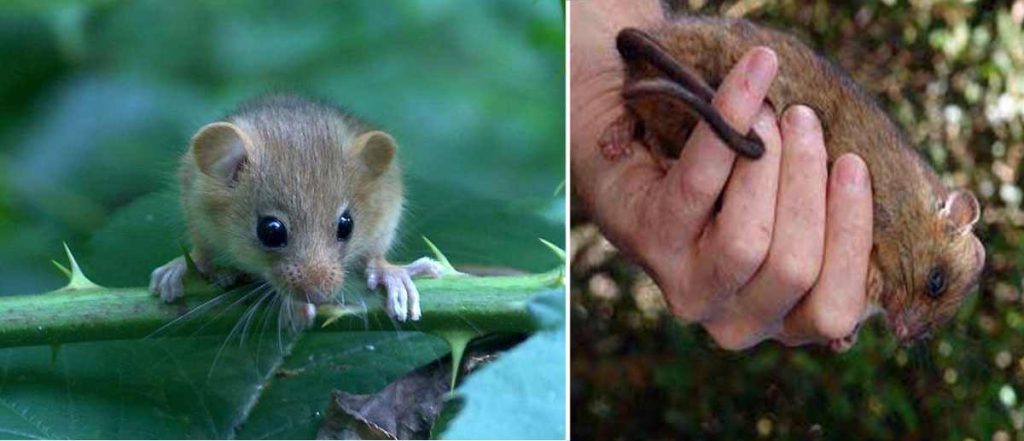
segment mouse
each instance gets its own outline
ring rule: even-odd
[[[386,256],[395,238],[403,207],[403,189],[395,138],[336,105],[291,94],[271,94],[250,99],[231,114],[201,127],[193,136],[179,166],[181,201],[191,247],[188,256],[199,275],[219,288],[231,286],[246,280],[263,280],[285,299],[299,328],[312,326],[318,305],[334,301],[350,272],[361,270],[370,289],[384,288],[386,313],[396,321],[419,320],[422,313],[414,276],[440,277],[443,266],[426,256],[404,266],[391,263]],[[174,302],[185,294],[183,280],[190,267],[183,255],[152,271],[149,290],[166,302]]]
[[[637,141],[647,149],[664,170],[671,166],[697,123],[703,120],[743,160],[758,160],[765,148],[754,132],[744,134],[734,130],[710,104],[717,85],[748,50],[761,46],[773,49],[779,61],[777,74],[765,100],[780,113],[789,105],[802,104],[814,109],[822,125],[829,166],[844,153],[855,153],[868,165],[873,191],[873,241],[867,279],[867,306],[857,326],[846,337],[827,342],[832,349],[841,353],[854,345],[860,324],[875,314],[884,315],[888,330],[905,346],[924,338],[953,317],[961,304],[976,287],[985,263],[985,248],[973,231],[982,211],[976,196],[967,189],[947,189],[911,143],[903,131],[861,86],[840,68],[790,34],[753,23],[745,19],[695,15],[674,17],[649,29],[624,28],[616,36],[616,46],[624,65],[625,77],[621,93],[628,112],[607,128],[598,143],[605,158],[613,161],[630,153],[630,141]]]

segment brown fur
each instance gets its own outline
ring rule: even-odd
[[[201,171],[203,164],[196,164],[196,140],[183,158],[181,168],[182,200],[193,245],[193,258],[206,276],[238,271],[259,276],[301,300],[319,304],[342,287],[346,268],[385,256],[390,246],[398,223],[403,200],[400,172],[392,153],[382,162],[381,155],[374,156],[376,172],[364,164],[356,138],[373,130],[369,125],[334,107],[292,96],[276,95],[252,100],[224,119],[246,136],[247,154],[234,180],[224,181]],[[289,244],[282,249],[267,249],[261,245],[256,235],[257,218],[271,214],[286,223]],[[336,240],[337,220],[347,206],[354,220],[354,229],[350,239],[344,243]]]
[[[874,241],[869,278],[870,300],[885,309],[891,325],[904,326],[908,337],[920,335],[952,316],[962,301],[974,287],[984,261],[984,250],[970,230],[978,214],[977,202],[967,193],[974,206],[964,198],[949,199],[956,215],[948,216],[941,210],[950,195],[940,182],[934,171],[916,153],[903,133],[869,96],[840,69],[815,53],[794,37],[741,20],[710,17],[686,16],[648,32],[679,61],[699,74],[711,87],[717,87],[728,72],[746,52],[756,46],[766,46],[774,50],[779,60],[778,74],[768,93],[768,100],[780,112],[791,104],[804,104],[814,109],[822,123],[830,163],[844,153],[855,153],[865,160],[870,171],[874,197]],[[645,136],[656,154],[676,157],[698,120],[673,100],[655,98],[637,100],[626,103],[642,125]],[[945,268],[948,278],[946,293],[936,300],[925,294],[928,274],[936,266]],[[663,75],[641,60],[627,66],[626,86],[639,80]]]

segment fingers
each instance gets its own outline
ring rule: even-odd
[[[774,229],[766,261],[752,280],[744,289],[743,301],[751,315],[763,326],[776,321],[809,291],[818,277],[824,253],[827,168],[827,156],[820,124],[811,109],[803,106],[793,106],[784,113],[781,127],[783,139],[782,160]]]
[[[778,331],[783,317],[813,286],[818,276],[824,252],[827,157],[821,126],[812,110],[804,106],[793,106],[786,110],[781,120],[782,149],[777,201],[775,207],[774,227],[766,259],[752,279],[741,289],[735,300],[735,306],[725,316],[705,325],[709,332],[720,345],[728,349],[742,349],[758,343]],[[732,180],[726,194],[732,196]],[[729,208],[728,201],[721,214],[725,214]]]
[[[819,278],[814,288],[785,319],[782,340],[790,345],[844,338],[854,330],[865,309],[867,275],[872,244],[872,196],[868,171],[864,161],[851,153],[841,157],[835,162],[829,181],[826,220],[824,261]]]
[[[684,284],[666,298],[673,312],[686,320],[703,322],[720,313],[719,309],[750,279],[764,260],[772,234],[778,178],[781,140],[772,110],[764,105],[754,125],[765,144],[765,154],[759,160],[737,164],[723,197],[724,207],[697,242],[689,247],[689,252],[684,261],[694,263],[685,265],[686,277],[680,277]],[[656,271],[671,274],[680,273],[678,257],[658,267]]]
[[[716,200],[729,179],[736,156],[703,121],[694,130],[682,151],[679,159],[665,178],[667,200],[672,204],[667,207],[676,217],[675,221],[681,225],[703,225],[711,214]],[[714,106],[731,126],[741,133],[748,132],[759,110],[777,71],[778,62],[775,53],[765,47],[758,47],[748,52],[733,68],[720,85],[713,101]],[[700,234],[700,230],[690,229],[690,240]]]
[[[781,139],[773,111],[765,105],[757,118],[754,126],[765,145],[765,154],[757,161],[741,161],[737,163],[723,195],[722,206],[708,232],[702,239],[701,248],[712,251],[700,259],[707,283],[720,291],[734,292],[747,283],[762,264],[767,254],[773,236],[780,167]]]

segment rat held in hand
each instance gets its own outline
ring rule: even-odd
[[[398,227],[403,201],[401,174],[396,159],[397,142],[389,135],[336,107],[290,95],[274,95],[253,99],[222,120],[202,127],[194,136],[180,166],[181,197],[192,247],[190,257],[203,277],[221,287],[232,285],[242,278],[263,279],[296,307],[298,323],[309,327],[315,318],[315,305],[330,302],[341,289],[350,268],[363,267],[369,288],[383,287],[387,294],[386,311],[397,321],[418,320],[421,314],[418,291],[411,278],[418,275],[440,276],[442,266],[425,257],[402,267],[385,259]],[[182,256],[153,271],[149,290],[169,303],[184,295],[183,278],[188,269]]]
[[[980,215],[979,201],[968,190],[947,191],[934,171],[922,160],[898,126],[847,74],[790,35],[761,27],[744,20],[712,17],[684,16],[651,30],[624,29],[617,37],[617,47],[627,70],[623,94],[629,113],[607,130],[600,144],[605,157],[611,160],[630,153],[628,143],[635,138],[665,167],[676,158],[699,120],[704,120],[729,147],[748,160],[759,158],[764,148],[754,133],[744,135],[733,130],[710,104],[717,86],[745,52],[757,46],[769,47],[778,55],[779,69],[767,98],[780,114],[788,105],[801,104],[812,108],[821,120],[829,163],[846,153],[855,153],[867,163],[872,180],[874,211],[873,246],[867,280],[869,305],[861,321],[878,311],[885,314],[889,328],[904,343],[915,341],[951,318],[975,286],[985,261],[985,249],[972,230]],[[855,341],[856,329],[850,336],[829,343],[835,351],[847,350]]]

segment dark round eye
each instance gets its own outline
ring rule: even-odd
[[[287,245],[287,231],[283,222],[276,218],[271,216],[265,216],[258,219],[257,230],[257,236],[263,245],[270,248],[279,248]]]
[[[352,233],[354,225],[354,221],[351,216],[349,211],[347,209],[340,217],[338,221],[336,237],[338,241],[344,241],[348,240]]]
[[[945,271],[940,268],[933,268],[929,274],[927,280],[928,295],[933,298],[939,298],[943,293],[946,287],[946,278]]]

